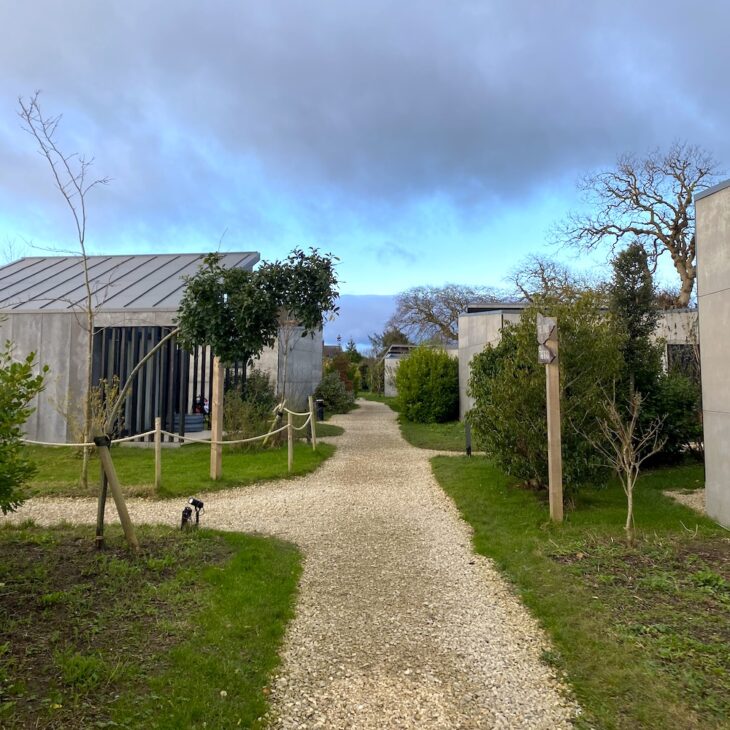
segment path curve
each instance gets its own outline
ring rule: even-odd
[[[336,440],[338,451],[320,469],[306,477],[202,495],[206,504],[205,525],[218,529],[269,533],[297,543],[305,557],[296,614],[285,636],[282,665],[272,684],[271,726],[283,730],[294,728],[568,728],[578,709],[539,655],[549,646],[542,632],[487,558],[472,553],[469,529],[431,474],[429,452],[411,447],[402,439],[392,411],[379,403],[360,401],[360,409],[334,420],[346,429]],[[73,522],[94,523],[94,500],[35,499],[28,502],[12,519],[34,518],[40,525],[66,518]],[[135,522],[178,524],[178,502],[131,499],[128,506]]]

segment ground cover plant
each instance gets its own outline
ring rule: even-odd
[[[224,447],[222,479],[214,480],[209,479],[210,457],[210,446],[202,444],[192,444],[177,448],[165,448],[162,453],[162,485],[158,493],[154,491],[154,454],[152,449],[142,448],[117,447],[113,449],[115,467],[125,493],[130,496],[170,497],[187,496],[194,492],[213,491],[310,473],[335,452],[335,446],[319,442],[316,450],[300,439],[295,443],[293,471],[290,476],[287,467],[287,445],[250,453],[233,447]],[[26,496],[89,496],[96,493],[97,486],[92,482],[87,490],[79,485],[79,458],[71,448],[28,446],[27,451],[30,459],[37,466],[37,472],[25,488]],[[92,454],[91,463],[94,474],[100,474],[96,455]]]
[[[133,556],[123,545],[119,528],[108,527],[107,550],[95,551],[82,530],[68,526],[48,529],[27,525],[5,526],[0,531],[0,676],[0,726],[11,730],[22,728],[153,727],[157,728],[254,727],[266,711],[267,681],[278,661],[277,652],[292,609],[300,568],[300,555],[293,546],[273,539],[200,530],[183,533],[165,528],[140,528],[144,551]]]
[[[563,525],[550,524],[545,495],[515,486],[518,480],[508,477],[484,457],[436,457],[432,462],[436,477],[474,530],[475,551],[493,559],[547,631],[554,647],[542,658],[567,676],[585,713],[578,725],[588,728],[725,728],[730,711],[730,657],[726,649],[730,640],[730,535],[716,524],[662,495],[662,491],[700,488],[704,482],[701,466],[694,464],[656,470],[641,476],[635,496],[637,531],[633,547],[624,540],[625,498],[619,485],[613,481],[607,489],[581,489]]]

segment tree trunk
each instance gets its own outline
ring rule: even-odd
[[[633,507],[633,485],[627,485],[627,517],[625,527],[628,545],[633,545],[634,539],[634,530]]]
[[[688,307],[694,287],[696,274],[696,268],[692,265],[677,259],[675,263],[675,267],[680,277],[681,285],[677,300],[677,306],[683,308]]]
[[[91,407],[91,394],[93,370],[93,328],[94,324],[93,311],[89,310],[87,313],[87,356],[86,391],[84,408],[83,440],[85,443],[90,441],[91,433],[91,422],[92,418]],[[83,449],[83,456],[81,478],[80,478],[82,489],[86,490],[88,486],[88,468],[91,449],[85,446]]]

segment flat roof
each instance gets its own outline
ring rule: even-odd
[[[709,196],[726,188],[730,187],[730,178],[713,186],[703,190],[695,194],[694,197],[695,202],[705,197]]]
[[[208,254],[198,253],[178,254],[147,254],[96,256],[87,256],[88,268],[94,302],[95,311],[174,311],[178,308],[185,284],[184,277],[194,275],[199,269]],[[82,256],[45,256],[22,258],[0,268],[0,309],[6,311],[27,311],[46,312],[77,311],[84,306],[86,294]],[[235,253],[221,253],[221,264],[227,268],[237,267],[252,270],[260,257],[257,252],[239,252]]]
[[[524,301],[519,302],[511,301],[494,301],[492,302],[483,302],[468,304],[465,311],[466,314],[477,313],[507,311],[521,311],[530,306],[530,302]]]

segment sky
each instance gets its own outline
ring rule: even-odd
[[[30,137],[19,128],[18,99],[40,89],[43,112],[63,115],[57,134],[61,148],[94,157],[96,174],[112,181],[89,195],[88,243],[91,253],[259,251],[263,259],[283,258],[292,248],[314,246],[339,257],[342,318],[326,327],[326,336],[367,342],[367,333],[381,330],[396,294],[412,286],[454,283],[497,286],[530,253],[554,254],[582,267],[601,264],[604,256],[582,261],[549,243],[556,224],[583,205],[575,185],[580,176],[611,167],[620,153],[642,154],[680,140],[700,145],[714,156],[721,170],[730,170],[728,69],[730,65],[730,3],[719,0],[690,4],[673,0],[579,0],[385,1],[311,0],[205,1],[0,0],[0,251],[4,259],[76,247],[72,219]]]

